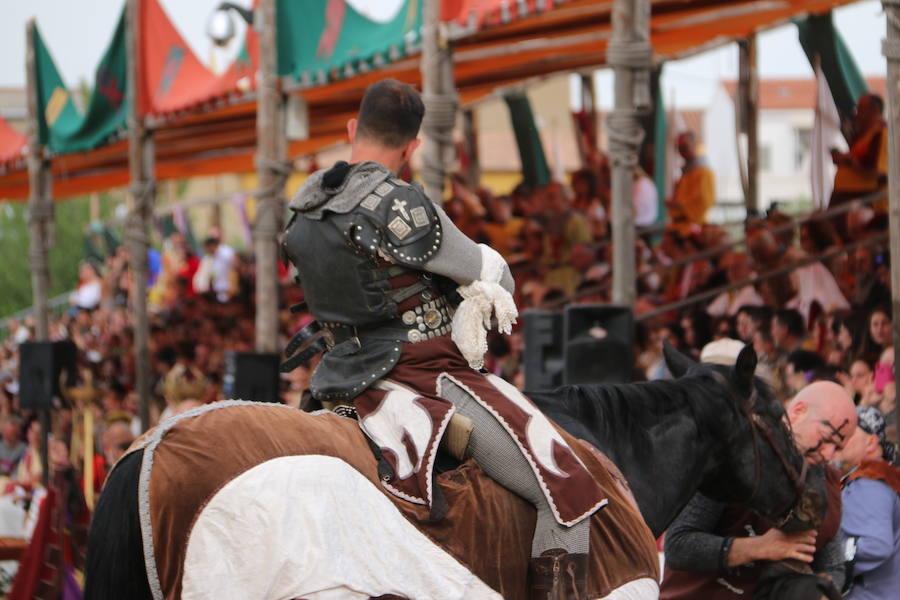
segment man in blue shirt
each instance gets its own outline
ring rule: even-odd
[[[841,528],[848,567],[847,587],[851,588],[847,597],[856,600],[871,600],[897,597],[900,586],[900,470],[895,465],[895,446],[885,438],[885,417],[874,407],[858,407],[858,428],[837,457],[844,471],[848,471],[842,493],[843,511]]]

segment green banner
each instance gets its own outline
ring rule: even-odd
[[[126,96],[126,52],[124,10],[110,42],[96,71],[94,85],[83,114],[79,113],[70,91],[64,84],[57,68],[35,24],[34,35],[34,47],[37,75],[38,114],[40,142],[54,153],[63,154],[85,151],[101,146],[126,126],[128,103]]]
[[[374,69],[405,57],[419,44],[422,19],[422,0],[407,0],[392,19],[386,22],[375,22],[362,15],[343,0],[279,0],[277,4],[277,39],[278,71],[281,76],[290,76],[306,85],[319,85]]]
[[[858,98],[868,92],[868,87],[841,35],[834,26],[831,13],[820,15],[813,15],[801,20],[795,20],[799,35],[799,40],[811,64],[814,69],[817,59],[827,81],[842,120],[852,119]]]
[[[645,134],[642,141],[640,152],[640,165],[654,180],[658,196],[658,202],[657,223],[663,223],[666,219],[665,194],[666,178],[666,162],[667,152],[671,150],[667,147],[668,139],[668,123],[661,86],[661,77],[664,65],[660,64],[651,72],[651,94],[653,98],[653,109],[639,118]]]
[[[504,99],[507,104],[520,156],[524,182],[529,189],[534,189],[550,182],[551,176],[540,136],[536,124],[528,97],[524,92],[515,91],[504,94]]]

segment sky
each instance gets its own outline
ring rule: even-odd
[[[0,86],[24,87],[25,28],[29,19],[34,16],[67,85],[76,86],[81,79],[91,80],[93,71],[110,37],[124,0],[0,0],[3,16],[0,25]],[[732,44],[694,57],[669,63],[664,71],[663,90],[668,100],[682,107],[706,105],[711,99],[719,79],[734,79],[737,75],[737,49]],[[884,75],[885,65],[880,46],[885,33],[885,19],[878,0],[866,0],[835,11],[835,22],[865,75]],[[220,0],[159,0],[199,58],[220,70],[224,69],[237,49],[237,42],[225,50],[213,50],[205,32],[207,20]],[[758,46],[760,77],[810,77],[812,72],[798,42],[795,26],[786,25],[761,35]],[[347,0],[357,9],[375,19],[388,19],[404,0]],[[611,72],[601,70],[597,76],[600,106],[608,106],[612,88]],[[237,0],[249,6],[251,0]]]

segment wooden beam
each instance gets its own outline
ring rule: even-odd
[[[613,9],[613,36],[607,50],[607,58],[614,71],[614,109],[610,112],[607,123],[612,175],[613,303],[632,308],[636,299],[635,233],[632,195],[634,172],[639,163],[639,154],[643,133],[639,119],[641,113],[649,110],[652,102],[650,91],[650,69],[652,65],[652,50],[649,41],[650,0],[616,0]]]
[[[452,134],[458,102],[454,82],[452,48],[440,21],[440,2],[425,2],[423,7],[422,52],[420,65],[423,95],[425,105],[422,177],[426,193],[433,202],[442,203],[447,165],[451,162],[454,149]]]
[[[747,151],[746,169],[747,181],[745,192],[745,203],[748,214],[759,211],[761,207],[759,193],[759,154],[758,131],[759,99],[759,86],[757,62],[757,39],[755,33],[744,40],[739,41],[739,84],[737,96],[740,109],[739,111],[741,130],[746,137]]]
[[[131,272],[130,303],[132,307],[135,351],[136,386],[138,395],[142,430],[146,431],[150,424],[150,381],[149,326],[147,307],[148,254],[150,244],[149,224],[152,217],[155,195],[153,134],[146,128],[139,111],[140,85],[140,0],[127,0],[126,7],[127,81],[128,90],[127,97],[131,99],[128,111],[128,161],[131,184],[128,202],[129,210],[125,241],[129,251],[129,267]]]
[[[888,85],[888,98],[889,158],[888,185],[889,205],[889,241],[891,265],[891,287],[894,348],[900,348],[900,95],[896,85]],[[887,59],[887,79],[890,83],[900,81],[900,0],[883,0],[883,6],[887,19],[887,35],[883,45],[883,53]],[[894,363],[894,373],[900,366],[900,352],[895,352]],[[896,431],[900,432],[900,411],[896,411],[895,421]]]
[[[281,229],[283,204],[281,200],[285,178],[279,171],[279,165],[283,164],[283,127],[280,127],[282,98],[278,87],[276,39],[276,13],[275,0],[259,0],[254,19],[254,25],[259,37],[259,83],[257,91],[257,172],[259,193],[253,234],[256,269],[256,287],[255,350],[262,353],[275,353],[279,351],[278,334],[278,306],[279,302],[277,237]]]
[[[35,20],[31,19],[26,26],[26,57],[27,93],[29,132],[27,162],[30,188],[28,218],[30,234],[30,246],[29,253],[33,299],[33,313],[35,320],[35,339],[40,341],[49,339],[49,321],[48,304],[49,282],[49,247],[54,218],[53,204],[50,195],[50,168],[39,139],[39,113],[37,83],[38,79],[36,60],[34,49]]]

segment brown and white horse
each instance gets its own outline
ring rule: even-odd
[[[228,401],[198,408],[164,423],[141,438],[113,470],[97,506],[89,542],[86,599],[251,599],[272,600],[389,597],[420,599],[526,598],[526,574],[535,517],[533,506],[488,479],[472,461],[435,478],[449,506],[445,518],[432,522],[428,508],[398,499],[380,485],[376,460],[356,421],[331,414],[308,414],[282,406]],[[666,406],[648,415],[618,414],[622,457],[635,422],[652,434],[639,440],[652,445],[654,432],[679,437],[696,452],[682,497],[705,485],[713,496],[733,501],[743,498],[768,516],[779,517],[788,509],[799,517],[800,498],[790,471],[802,463],[770,402],[741,388],[741,372],[703,366],[678,381],[664,384]],[[563,432],[565,438],[604,489],[610,502],[591,517],[589,597],[627,600],[658,597],[659,562],[653,537],[618,470],[594,447]],[[679,479],[677,471],[662,477],[649,466],[644,478],[666,485]],[[587,386],[557,391],[570,401],[573,394],[622,386]],[[728,472],[727,487],[718,494],[708,479]],[[635,454],[664,457],[665,448],[631,448]],[[759,442],[754,427],[766,427],[766,441]],[[643,394],[656,399],[654,384],[645,384]],[[635,402],[635,409],[647,412],[647,406]],[[750,396],[758,406],[745,407]],[[724,444],[741,446],[724,452]]]

